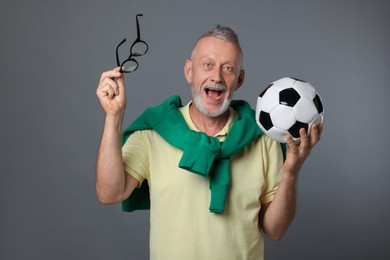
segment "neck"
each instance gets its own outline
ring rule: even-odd
[[[229,116],[229,110],[217,117],[208,117],[198,110],[194,104],[191,104],[189,110],[190,115],[191,119],[197,128],[199,130],[210,136],[214,136],[222,130],[226,124],[228,120]]]

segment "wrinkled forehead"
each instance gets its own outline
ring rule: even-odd
[[[243,57],[242,52],[240,47],[237,43],[225,40],[212,36],[207,36],[209,37],[204,37],[198,40],[194,47],[192,51],[191,58],[193,60],[195,57],[199,58],[207,56],[217,56],[222,55],[227,58],[231,60],[236,60],[241,66]]]

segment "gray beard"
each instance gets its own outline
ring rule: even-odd
[[[225,113],[229,108],[233,95],[229,98],[224,100],[223,104],[222,105],[218,110],[214,111],[210,111],[205,108],[202,102],[202,98],[200,93],[197,93],[195,89],[191,85],[192,98],[193,96],[194,103],[197,109],[202,113],[208,117],[217,117]],[[202,87],[202,92],[203,90],[203,89],[207,87],[208,86],[203,86],[205,87]],[[224,86],[222,87],[226,89],[226,87]]]

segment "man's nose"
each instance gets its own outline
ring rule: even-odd
[[[218,69],[216,66],[212,72],[210,79],[213,82],[218,83],[222,82],[222,71],[219,67]]]

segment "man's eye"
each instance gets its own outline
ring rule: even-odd
[[[233,72],[234,68],[233,70],[233,67],[229,66],[225,66],[224,69],[225,71],[229,72]]]
[[[210,68],[213,66],[209,63],[204,63],[204,67],[206,68]]]

